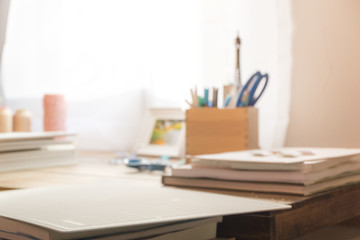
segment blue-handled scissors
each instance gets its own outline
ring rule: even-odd
[[[254,106],[264,91],[267,85],[269,77],[267,73],[265,74],[261,74],[258,70],[256,73],[251,76],[242,89],[237,100],[236,107]],[[256,91],[259,86],[259,84],[264,80],[265,82],[262,88],[260,93],[256,97],[255,95]]]

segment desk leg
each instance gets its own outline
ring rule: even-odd
[[[219,223],[218,226],[217,237],[236,237],[236,239],[266,240],[273,239],[274,233],[274,217],[268,213],[261,213],[257,214],[251,214],[239,215],[225,216],[222,223]]]

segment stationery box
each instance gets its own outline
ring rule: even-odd
[[[209,154],[230,151],[237,151],[258,148],[258,109],[251,107],[245,107],[228,109],[208,108],[192,108],[186,111],[186,155]]]

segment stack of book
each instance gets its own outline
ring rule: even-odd
[[[318,148],[284,148],[279,150],[269,151],[252,150],[246,151],[232,152],[194,156],[191,161],[191,165],[187,165],[173,168],[170,174],[163,176],[162,181],[164,185],[188,187],[221,189],[273,193],[302,195],[307,196],[341,186],[354,183],[360,182],[360,149]]]
[[[6,231],[0,231],[0,235],[1,239],[26,240],[35,240],[78,239],[109,240],[126,240],[137,239],[160,240],[166,240],[170,239],[175,240],[189,239],[208,240],[216,238],[217,223],[222,222],[222,217],[213,217],[198,219],[156,224],[145,224],[137,226],[127,226],[116,228],[111,228],[99,229],[99,226],[94,227],[94,229],[87,229],[68,231],[60,231],[56,229],[40,226],[36,226],[29,224],[22,224],[17,221],[10,220],[5,218],[0,219],[0,222],[4,223],[6,227]],[[15,229],[19,227],[31,229],[28,233],[23,229],[20,233]]]
[[[222,221],[222,217],[227,215],[274,210],[289,209],[290,206],[267,201],[215,194],[161,187],[160,185],[130,184],[120,182],[116,183],[79,185],[61,187],[41,188],[0,192],[0,238],[17,240],[76,239],[115,240],[143,239],[160,240],[171,240],[194,239],[201,240],[212,239],[216,237],[217,224]]]
[[[63,165],[72,164],[76,162],[75,157],[75,152],[76,148],[74,140],[72,137],[74,134],[63,132],[14,132],[10,133],[0,133],[0,172],[28,169],[43,167]]]

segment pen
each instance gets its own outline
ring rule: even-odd
[[[204,99],[202,97],[198,96],[198,107],[203,107],[204,105]]]
[[[243,102],[242,106],[244,107],[248,106],[249,102],[249,91],[247,90],[245,90],[243,95],[242,98],[242,102]]]
[[[209,102],[209,89],[207,88],[205,88],[204,91],[203,106],[208,106]]]
[[[212,106],[215,107],[217,107],[218,93],[218,88],[213,88],[213,102]]]
[[[232,97],[230,96],[232,95],[228,94],[225,100],[224,107],[228,107]]]
[[[194,94],[195,96],[193,103],[195,107],[199,106],[198,99],[197,86],[195,86]]]

